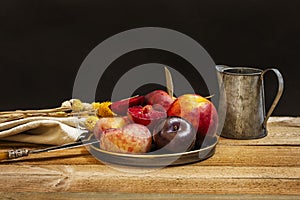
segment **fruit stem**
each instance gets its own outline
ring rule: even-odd
[[[213,94],[211,95],[203,98],[210,99],[215,95]]]

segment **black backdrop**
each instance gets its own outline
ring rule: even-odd
[[[208,52],[217,64],[224,64],[240,66],[254,66],[264,69],[270,67],[279,68],[285,79],[285,88],[284,95],[273,115],[300,115],[300,108],[298,104],[300,94],[299,89],[300,83],[298,57],[300,50],[299,38],[300,34],[300,1],[294,0],[246,0],[242,1],[234,0],[212,0],[208,1],[196,0],[142,0],[71,0],[23,1],[7,0],[0,2],[0,81],[1,90],[0,110],[5,110],[56,107],[63,101],[72,97],[72,88],[77,71],[85,57],[94,47],[107,38],[122,31],[133,28],[151,26],[170,28],[181,32],[191,37],[200,43]],[[268,74],[266,83],[267,93],[267,105],[269,106],[277,87],[275,76]],[[156,56],[143,56],[135,58],[142,59]],[[130,64],[131,59],[123,59]]]

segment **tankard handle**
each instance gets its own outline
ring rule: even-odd
[[[271,115],[275,108],[278,103],[279,100],[282,95],[284,86],[284,83],[282,75],[277,69],[273,68],[269,68],[265,70],[264,70],[261,75],[261,79],[263,80],[263,77],[265,73],[269,71],[273,71],[276,74],[278,82],[278,90],[275,98],[272,104],[267,113],[263,122],[263,127],[266,128],[267,122],[267,121]]]

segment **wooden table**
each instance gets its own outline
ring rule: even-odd
[[[134,174],[132,168],[126,172],[115,169],[103,164],[90,155],[84,147],[75,149],[33,155],[14,161],[1,162],[0,167],[0,199],[40,199],[44,198],[53,199],[83,199],[87,197],[94,199],[102,198],[107,199],[168,199],[172,198],[179,199],[185,198],[190,199],[242,199],[300,199],[300,118],[284,117],[272,117],[268,124],[269,133],[266,138],[254,140],[233,140],[221,138],[217,146],[215,155],[204,161],[192,164],[165,168],[147,173],[142,170]],[[39,148],[44,146],[16,143],[0,142],[1,150],[13,147],[22,147]]]

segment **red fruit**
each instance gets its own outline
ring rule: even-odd
[[[161,106],[157,105],[151,106],[152,105],[147,105],[143,107],[141,106],[134,106],[128,109],[128,115],[131,120],[136,123],[151,127],[159,120],[167,117],[167,113],[165,111]]]
[[[152,140],[152,136],[149,130],[145,126],[137,124],[128,124],[122,128],[116,129],[109,129],[101,133],[99,141],[100,141],[100,148],[104,150],[113,152],[122,153],[145,153],[150,151],[151,147]]]
[[[218,122],[218,117],[217,112],[213,104],[207,99],[199,95],[193,94],[186,94],[177,98],[170,107],[167,113],[169,117],[170,116],[176,116],[184,118],[188,121],[194,126],[197,131],[197,140],[196,142],[198,146],[202,143],[202,141],[206,135],[215,136]]]
[[[126,115],[127,111],[128,108],[133,106],[142,105],[143,105],[144,101],[144,96],[135,96],[137,97],[133,97],[114,102],[110,105],[111,110],[115,113],[121,115]]]
[[[173,99],[168,93],[162,90],[156,90],[149,93],[145,96],[145,100],[147,104],[152,105],[159,104],[164,107],[165,110],[167,111],[174,100]]]

